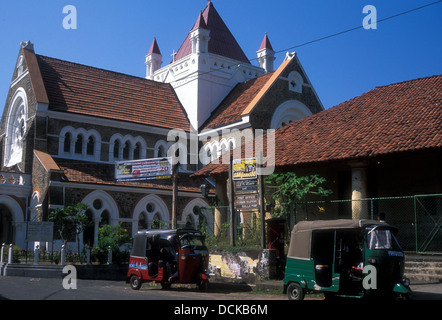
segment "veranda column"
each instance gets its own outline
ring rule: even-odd
[[[229,203],[227,197],[227,187],[226,180],[216,180],[216,188],[215,190],[216,196],[219,201],[218,206],[214,210],[214,235],[217,236],[220,234],[223,224],[227,222],[227,207]]]
[[[368,208],[368,201],[358,201],[361,199],[367,199],[367,184],[366,167],[353,167],[352,170],[352,219],[369,219]]]

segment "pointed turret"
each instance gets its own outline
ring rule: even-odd
[[[275,59],[275,52],[273,49],[268,36],[266,32],[265,35],[263,39],[260,47],[258,51],[257,52],[257,56],[260,67],[264,69],[266,73],[274,71],[273,70],[273,63]]]
[[[204,19],[202,12],[200,12],[196,22],[190,33],[190,40],[192,44],[192,53],[207,53],[209,45],[210,37],[210,32]]]
[[[146,78],[149,79],[153,79],[153,76],[154,72],[161,68],[162,60],[162,56],[158,46],[155,36],[154,39],[146,56],[145,65],[146,63]]]

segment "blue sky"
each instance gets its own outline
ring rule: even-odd
[[[18,54],[20,42],[30,40],[34,43],[36,53],[141,77],[145,75],[144,58],[154,37],[156,37],[165,62],[169,62],[173,50],[177,50],[196,20],[199,12],[206,6],[207,0],[177,0],[161,1],[139,0],[114,1],[94,0],[16,0],[0,2],[0,109],[4,106],[9,85]],[[378,86],[442,73],[442,2],[378,24],[376,30],[361,29],[294,49],[325,108],[331,107],[359,95]],[[254,58],[266,31],[274,49],[278,51],[362,25],[364,17],[363,8],[367,5],[375,6],[378,20],[430,3],[436,0],[329,0],[325,1],[291,0],[276,0],[272,2],[261,0],[213,0],[213,4],[250,60]],[[62,22],[66,15],[62,11],[65,5],[74,5],[77,10],[77,30],[64,30]],[[282,62],[286,52],[277,54],[276,67]]]

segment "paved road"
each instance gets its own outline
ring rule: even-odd
[[[202,292],[193,287],[173,287],[168,290],[163,290],[158,286],[150,286],[146,284],[138,291],[132,290],[125,282],[117,281],[77,280],[77,289],[71,289],[67,290],[63,288],[62,279],[17,277],[9,277],[5,276],[0,278],[0,299],[5,300],[184,300],[193,301],[206,300],[287,300],[286,296],[282,294],[263,294],[248,292],[241,292],[241,288],[235,287],[223,286],[215,284],[211,286],[207,292]],[[416,284],[412,285],[412,300],[442,300],[442,283]],[[321,298],[316,295],[311,296],[307,295],[306,300],[317,300]]]
[[[240,292],[224,287],[218,288],[215,285],[206,292],[201,292],[195,287],[184,287],[179,288],[173,287],[168,290],[163,290],[158,286],[153,287],[146,284],[138,291],[132,290],[125,282],[113,281],[81,280],[77,280],[77,289],[71,289],[67,290],[63,288],[62,279],[41,278],[11,277],[0,277],[0,299],[19,300],[287,300],[283,294],[277,295],[260,294],[248,292]]]

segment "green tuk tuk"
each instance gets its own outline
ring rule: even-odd
[[[409,281],[403,277],[405,260],[403,252],[396,239],[397,229],[384,222],[369,220],[338,219],[334,220],[302,221],[295,225],[291,233],[290,245],[288,250],[284,283],[284,293],[287,293],[290,300],[303,300],[305,292],[323,292],[327,298],[338,296],[354,297],[383,296],[398,296],[404,298],[408,298],[410,292]]]

